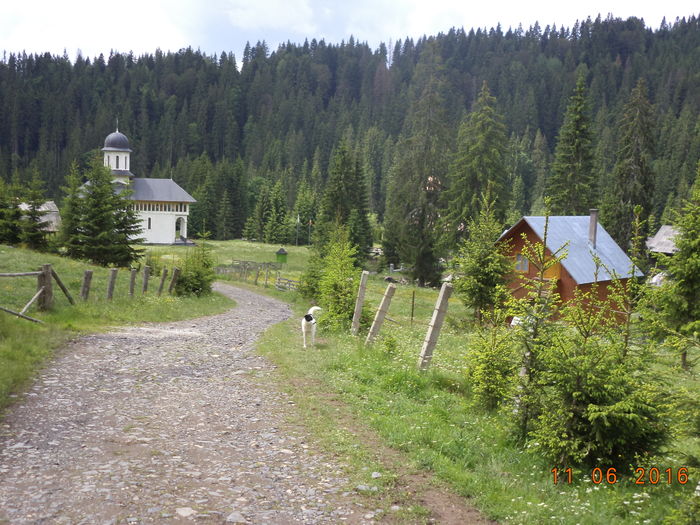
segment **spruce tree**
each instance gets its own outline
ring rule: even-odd
[[[390,170],[383,242],[384,251],[388,262],[400,261],[410,267],[412,276],[421,286],[427,283],[437,283],[440,276],[438,241],[438,223],[440,216],[439,200],[447,171],[447,162],[450,152],[448,120],[444,102],[444,71],[435,50],[431,47],[424,52],[416,69],[414,86],[411,96],[411,108],[395,150],[394,162]]]
[[[491,94],[485,81],[484,82],[473,110],[462,122],[459,129],[457,143],[457,151],[448,171],[449,186],[445,193],[447,204],[447,220],[450,234],[453,239],[459,239],[466,235],[466,226],[468,221],[479,213],[482,195],[488,191],[494,201],[493,211],[498,221],[504,221],[510,202],[505,153],[508,141],[502,116],[495,110],[496,100]]]
[[[546,193],[551,198],[551,215],[586,215],[595,202],[595,189],[596,181],[593,160],[593,137],[587,103],[584,75],[580,75],[565,114],[564,121],[558,136],[551,176],[548,181]]]
[[[654,120],[653,109],[648,99],[645,80],[640,79],[625,106],[618,130],[619,143],[616,162],[613,171],[611,183],[606,192],[603,202],[603,219],[610,234],[623,249],[627,250],[630,242],[635,205],[641,205],[642,209],[641,221],[646,221],[652,210],[654,187],[654,175],[652,167],[652,160],[654,153]]]
[[[82,257],[96,264],[105,265],[127,266],[139,258],[141,250],[132,245],[142,242],[137,236],[140,229],[135,212],[128,197],[128,189],[121,189],[115,191],[110,170],[102,165],[101,159],[96,156],[86,176],[87,182],[81,187],[81,197],[84,201],[80,207],[81,212],[76,237],[71,243],[80,246]]]
[[[15,245],[20,242],[22,229],[22,212],[20,207],[21,195],[21,188],[16,181],[8,185],[2,180],[0,180],[0,243],[11,245]]]
[[[44,217],[46,213],[40,209],[46,201],[43,188],[43,185],[38,173],[35,171],[29,185],[25,190],[24,197],[26,208],[23,212],[22,225],[22,230],[20,236],[21,242],[31,249],[41,251],[46,249],[48,245],[46,235],[46,227],[48,224]]]
[[[675,224],[678,234],[673,238],[678,252],[664,260],[669,276],[663,295],[663,320],[670,329],[672,334],[676,334],[676,340],[681,349],[681,366],[689,369],[688,348],[692,346],[700,347],[700,267],[700,162],[698,168],[698,175],[689,198],[678,215]]]
[[[63,247],[69,257],[76,259],[80,259],[84,258],[82,239],[80,235],[81,222],[85,203],[81,195],[81,189],[83,181],[76,162],[71,163],[69,174],[66,178],[66,185],[61,188],[65,196],[60,210],[61,214],[61,228],[59,234],[59,242]]]

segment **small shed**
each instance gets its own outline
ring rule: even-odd
[[[54,201],[47,201],[39,207],[39,210],[42,214],[43,219],[46,223],[44,230],[46,233],[55,234],[60,230],[61,222],[61,218],[59,210]],[[19,208],[25,212],[29,210],[29,205],[26,203],[20,203]]]
[[[286,263],[287,261],[287,257],[288,253],[282,246],[276,253],[276,262],[281,263]]]
[[[638,277],[643,275],[597,220],[597,210],[591,210],[591,216],[549,216],[546,249],[547,256],[551,256],[567,243],[567,256],[545,274],[545,278],[556,281],[556,291],[563,303],[572,299],[577,288],[587,292],[597,281],[599,297],[606,301],[609,295],[609,286],[615,274],[623,283],[633,276]],[[546,218],[542,216],[527,216],[522,218],[512,227],[501,235],[498,242],[508,242],[508,254],[512,257],[516,278],[509,284],[513,295],[519,298],[525,294],[522,284],[525,277],[532,278],[537,275],[537,269],[531,265],[523,253],[524,237],[532,243],[542,243]],[[597,268],[594,256],[600,260],[605,267]]]
[[[678,251],[674,241],[674,238],[678,235],[678,231],[671,225],[662,225],[655,235],[647,239],[646,244],[649,251],[653,253],[659,253],[667,255],[671,255]]]

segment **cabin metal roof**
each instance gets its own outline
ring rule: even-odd
[[[142,201],[173,202],[185,202],[192,203],[197,201],[191,196],[172,179],[142,178],[132,178],[129,187],[132,191],[131,200]]]
[[[552,254],[568,243],[566,247],[567,254],[561,263],[577,284],[607,281],[612,280],[612,272],[619,278],[631,277],[633,267],[635,276],[644,276],[638,268],[634,267],[632,262],[598,221],[596,233],[596,245],[594,249],[589,240],[589,234],[590,216],[550,216],[548,227],[546,246]],[[545,216],[525,216],[512,227],[501,235],[499,240],[507,237],[524,221],[541,240],[544,238]],[[603,266],[597,269],[597,280],[594,254],[599,258]]]
[[[647,248],[652,252],[668,254],[674,253],[678,250],[675,244],[674,239],[679,232],[672,226],[663,224],[654,236],[649,238],[646,242]]]

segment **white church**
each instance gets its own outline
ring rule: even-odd
[[[189,206],[197,201],[171,179],[136,178],[130,171],[130,146],[128,138],[117,130],[106,137],[102,150],[104,154],[104,165],[110,168],[116,185],[122,185],[131,191],[130,199],[134,201],[133,207],[141,221],[142,235],[146,244],[180,244],[187,243],[187,221],[189,214]]]

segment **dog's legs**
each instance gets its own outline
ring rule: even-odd
[[[305,320],[302,320],[301,324],[301,328],[303,339],[303,349],[306,349],[306,325]]]

